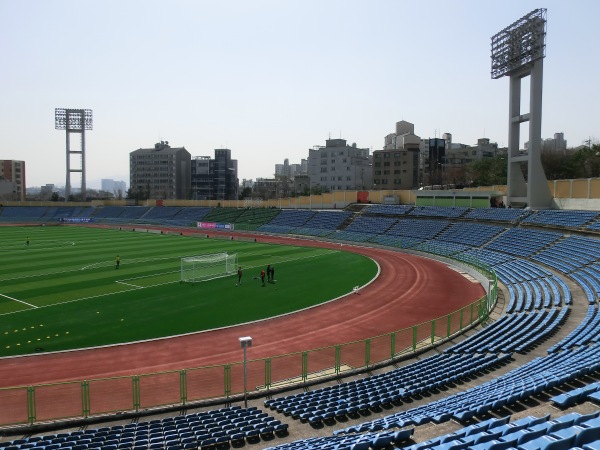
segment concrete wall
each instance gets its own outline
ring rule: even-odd
[[[255,207],[266,207],[308,209],[341,209],[352,203],[356,203],[358,191],[335,191],[326,194],[301,197],[274,199],[257,202],[248,202],[244,200],[215,201],[203,200],[163,200],[163,206],[193,206],[214,207],[218,206],[238,208]],[[554,197],[552,207],[560,209],[581,210],[600,210],[600,178],[557,180],[548,182],[552,193]],[[95,200],[90,203],[76,202],[46,202],[34,201],[30,202],[8,201],[2,201],[4,206],[99,206],[105,205],[123,206],[136,204],[131,200],[113,200],[107,201]],[[400,204],[415,204],[416,199],[413,190],[376,190],[368,192],[369,203],[378,204],[383,203],[386,196],[398,197]],[[500,185],[465,189],[457,192],[493,191],[502,193],[506,193],[506,186]],[[156,206],[156,200],[152,199],[145,201],[138,202],[137,206]],[[456,203],[448,206],[470,206],[457,198]],[[490,205],[473,201],[472,207],[486,207]]]

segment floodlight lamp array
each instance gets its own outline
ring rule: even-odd
[[[496,79],[514,72],[526,65],[534,61],[545,57],[546,44],[545,40],[546,32],[546,9],[542,8],[535,10],[524,16],[492,37],[491,42],[491,78]]]
[[[77,109],[55,108],[55,129],[60,130],[93,130],[93,124],[92,109]]]

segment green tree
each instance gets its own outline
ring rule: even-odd
[[[248,187],[244,187],[240,194],[239,195],[239,199],[242,200],[246,198],[250,198],[252,195],[252,188]]]
[[[556,152],[542,152],[541,160],[547,179],[551,180],[571,178],[574,170],[570,156],[564,153]]]
[[[596,144],[589,147],[585,147],[575,150],[568,150],[564,153],[549,151],[542,153],[541,158],[542,163],[546,176],[549,180],[587,178],[600,176],[600,145]]]
[[[328,187],[319,185],[315,185],[317,186],[313,186],[310,190],[310,193],[313,195],[319,195],[330,192],[330,190]]]
[[[469,186],[481,186],[504,185],[507,181],[507,159],[503,156],[497,156],[493,158],[484,158],[468,164],[465,171]]]

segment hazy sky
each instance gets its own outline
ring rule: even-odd
[[[535,8],[548,8],[547,56],[544,61],[543,138],[563,131],[570,147],[600,136],[599,0],[546,0],[542,3],[525,0],[241,0],[237,1],[169,0],[0,0],[0,135],[2,139],[0,158],[26,160],[28,186],[65,182],[65,131],[54,130],[54,108],[92,108],[95,128],[86,134],[88,187],[99,188],[101,177],[129,181],[129,152],[167,139],[173,147],[184,146],[194,156],[214,155],[214,148],[230,148],[238,163],[240,179],[273,176],[275,163],[299,163],[313,145],[323,145],[329,136],[374,149],[382,148],[384,136],[394,131],[397,120],[415,123],[415,133],[424,138],[451,132],[454,141],[472,145],[481,136],[506,146],[508,125],[508,78],[490,79],[490,37]],[[71,175],[73,187],[79,186],[79,177]]]

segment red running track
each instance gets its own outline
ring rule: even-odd
[[[0,360],[0,387],[21,386],[72,380],[80,380],[139,374],[196,367],[240,361],[241,352],[238,340],[239,336],[253,336],[253,346],[248,352],[248,358],[259,358],[323,347],[372,337],[428,321],[457,310],[483,296],[483,288],[440,262],[394,251],[356,246],[344,246],[343,250],[363,254],[377,261],[381,270],[378,278],[358,293],[300,312],[255,323],[183,336],[110,347],[4,359]],[[256,236],[260,242],[339,248],[340,244],[336,244],[281,237]]]

